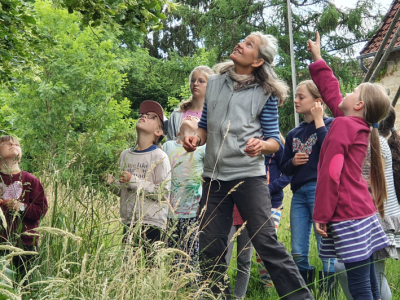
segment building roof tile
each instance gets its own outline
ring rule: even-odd
[[[382,41],[386,34],[395,14],[400,7],[400,0],[393,0],[389,9],[378,29],[372,37],[363,48],[360,53],[362,56],[368,54],[373,53],[377,51]],[[395,27],[385,47],[386,50],[393,36],[397,29],[400,24],[400,18],[397,22]],[[394,47],[400,46],[400,36],[399,38]]]

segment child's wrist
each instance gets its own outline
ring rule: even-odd
[[[322,60],[322,56],[319,54],[320,55],[315,55],[317,56],[313,57],[314,62],[316,62],[320,60]]]
[[[321,119],[315,120],[315,123],[316,129],[320,128],[325,126],[325,124],[322,118]]]

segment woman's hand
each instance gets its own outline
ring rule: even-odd
[[[327,237],[327,232],[326,234],[327,228],[327,224],[323,224],[315,222],[315,228],[317,233],[323,237]]]
[[[132,176],[132,174],[126,171],[124,171],[119,177],[119,182],[122,183],[126,183],[130,182],[130,180]]]
[[[313,117],[315,124],[316,128],[319,128],[325,126],[324,122],[323,121],[324,109],[323,105],[319,102],[316,102],[314,107],[311,109],[311,113]]]
[[[303,165],[307,163],[309,159],[307,154],[305,153],[296,153],[292,161],[293,165],[296,166]]]
[[[262,142],[260,139],[256,138],[250,138],[247,143],[246,147],[244,150],[248,156],[254,157],[260,155],[262,150]]]
[[[189,135],[184,137],[183,148],[188,152],[194,152],[197,148],[198,145],[200,141],[200,139],[198,136],[194,135],[189,136]]]
[[[308,40],[307,48],[308,52],[311,52],[313,62],[323,58],[321,57],[320,44],[320,36],[318,30],[316,33],[316,42],[314,42],[310,40]]]

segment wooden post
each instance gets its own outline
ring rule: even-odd
[[[383,52],[386,45],[394,29],[397,22],[400,17],[400,10],[399,8],[393,18],[392,22],[389,27],[387,32],[380,46],[368,71],[363,81],[364,82],[369,82],[372,75],[377,65],[380,60],[380,57]]]
[[[383,66],[390,54],[400,35],[400,26],[399,26],[396,31],[388,47],[385,51],[379,63],[369,81],[370,82],[375,82],[378,77],[381,70]]]
[[[400,95],[400,85],[392,101],[392,106],[395,107],[397,103],[398,99]]]

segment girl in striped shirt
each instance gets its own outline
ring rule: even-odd
[[[386,185],[380,147],[378,128],[378,122],[385,118],[389,111],[390,101],[385,90],[382,86],[369,83],[361,84],[343,99],[340,92],[339,83],[332,71],[322,59],[320,52],[320,38],[317,31],[317,39],[315,43],[309,40],[308,49],[312,54],[313,63],[309,66],[310,73],[324,100],[336,118],[332,123],[330,130],[321,149],[313,218],[317,232],[322,238],[319,254],[321,258],[337,258],[339,262],[343,262],[347,271],[349,290],[354,300],[373,300],[380,299],[380,294],[375,272],[373,253],[388,246],[389,242],[376,216],[376,207],[383,218],[384,216],[384,201],[387,197]],[[362,167],[368,150],[368,139],[371,145],[371,168],[370,172],[372,196],[369,192],[367,183],[362,176]]]

